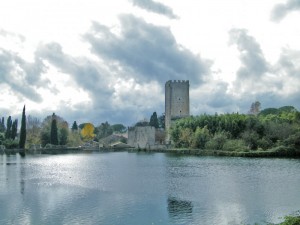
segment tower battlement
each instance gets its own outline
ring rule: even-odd
[[[170,80],[166,82],[166,86],[167,84],[178,83],[185,83],[189,84],[189,80]]]

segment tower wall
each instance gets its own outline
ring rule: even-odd
[[[171,122],[176,119],[179,118],[185,117],[190,115],[189,98],[189,81],[168,81],[165,85],[165,122],[166,130],[168,131],[171,126]],[[167,140],[169,140],[169,135],[167,135]]]

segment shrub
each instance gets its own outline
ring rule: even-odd
[[[228,151],[248,151],[248,147],[247,149],[245,142],[243,140],[239,139],[235,139],[233,140],[227,140],[223,146],[223,150]]]
[[[252,150],[253,150],[257,149],[258,145],[259,135],[258,136],[257,132],[253,131],[246,131],[242,134],[242,138],[248,147]]]
[[[285,221],[279,224],[282,225],[299,225],[300,223],[300,216],[294,216],[296,217],[290,216],[286,216],[285,219]]]
[[[213,138],[208,141],[205,146],[205,148],[213,150],[222,150],[224,145],[228,138],[228,134],[225,132],[218,132],[214,134]]]

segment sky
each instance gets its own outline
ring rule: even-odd
[[[300,110],[300,0],[176,0],[112,0],[108,1],[90,0],[7,0],[0,2],[0,116],[20,117],[24,103],[26,107],[26,114],[43,119],[54,112],[68,121],[70,125],[76,120],[78,124],[90,122],[97,126],[106,121],[112,124],[119,123],[129,126],[138,121],[148,119],[155,110],[159,116],[164,112],[164,86],[167,80],[190,80],[190,110],[192,115],[236,112],[245,113],[249,111],[251,103],[259,100],[262,108],[277,107],[291,105]]]

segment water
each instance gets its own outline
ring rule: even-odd
[[[173,224],[177,225],[190,224],[202,224],[206,225],[223,224],[250,224],[266,222],[278,223],[282,221],[282,217],[300,209],[300,160],[294,159],[258,159],[214,157],[177,156],[160,153],[152,154],[122,153],[47,155],[31,155],[24,157],[17,155],[0,155],[0,224],[75,224],[132,225]]]

